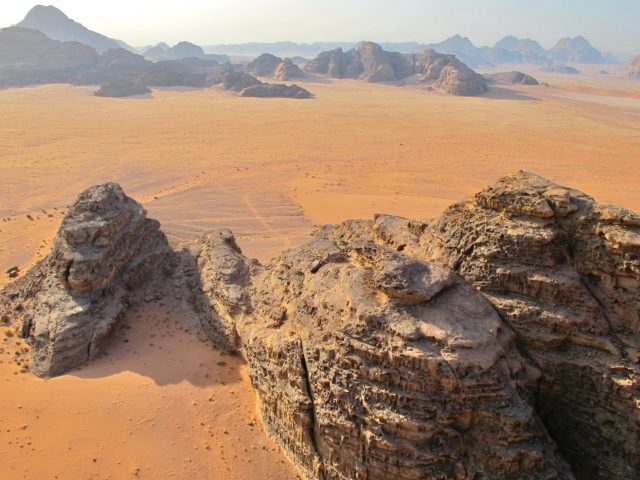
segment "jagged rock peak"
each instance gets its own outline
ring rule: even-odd
[[[164,262],[171,254],[166,238],[160,230],[158,221],[146,219],[146,212],[141,205],[125,195],[121,187],[113,182],[89,188],[80,194],[65,216],[55,239],[51,253],[24,277],[9,287],[3,294],[22,314],[23,332],[32,346],[32,372],[42,376],[54,376],[75,368],[103,351],[118,320],[140,286],[158,273]]]

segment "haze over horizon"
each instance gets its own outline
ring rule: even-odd
[[[114,0],[108,3],[77,0],[59,0],[52,4],[71,18],[91,29],[136,46],[155,44],[161,41],[172,43],[187,40],[203,45],[260,42],[291,41],[304,43],[370,40],[382,42],[437,42],[456,34],[467,36],[477,45],[492,45],[506,35],[533,38],[549,49],[560,38],[582,35],[603,51],[633,54],[640,53],[640,31],[637,27],[637,20],[640,16],[640,3],[634,0],[614,0],[607,2],[595,0],[540,0],[535,4],[505,0],[484,0],[481,12],[475,0],[433,0],[426,2],[418,0],[352,0],[345,2],[326,0],[320,5],[310,1],[276,0],[267,3],[256,0],[221,0],[210,2],[200,0],[166,1],[141,0],[136,2]],[[0,25],[4,27],[19,23],[36,2],[15,0],[0,5]]]

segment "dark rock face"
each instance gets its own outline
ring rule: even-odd
[[[246,72],[247,72],[256,76],[269,77],[274,76],[277,69],[283,61],[281,58],[268,53],[264,53],[255,59],[246,66]]]
[[[573,478],[520,389],[527,390],[539,375],[516,351],[514,336],[484,298],[448,270],[371,241],[372,222],[349,222],[347,226],[325,227],[315,241],[287,252],[264,267],[243,257],[229,230],[211,233],[199,243],[196,254],[202,286],[196,293],[204,324],[217,344],[226,350],[238,349],[248,361],[251,379],[260,399],[259,406],[266,431],[278,442],[306,479],[355,479],[480,478],[513,479]]]
[[[139,85],[129,79],[119,79],[110,81],[102,85],[94,94],[95,96],[110,97],[126,97],[147,94],[151,92],[151,90],[145,86]]]
[[[530,85],[539,85],[539,82],[533,77],[522,72],[514,71],[509,72],[504,72],[492,74],[485,74],[484,76],[487,81],[495,83],[511,84]]]
[[[589,64],[603,64],[607,62],[602,53],[596,49],[582,36],[572,38],[562,38],[553,48],[548,51],[549,58],[553,61],[558,62],[569,62]]]
[[[628,479],[640,476],[639,354],[640,310],[640,216],[616,207],[600,205],[583,193],[556,185],[535,175],[521,173],[503,179],[477,195],[474,200],[454,205],[428,227],[420,241],[420,247],[427,258],[450,266],[475,285],[496,306],[518,337],[518,345],[543,373],[537,393],[537,407],[547,427],[580,479]]]
[[[89,188],[80,195],[65,217],[55,239],[52,252],[27,275],[12,285],[4,295],[23,312],[23,325],[27,325],[25,334],[32,346],[32,371],[39,376],[51,376],[58,375],[81,365],[103,351],[118,320],[137,289],[151,276],[157,275],[163,262],[171,253],[164,234],[160,232],[158,222],[147,219],[145,210],[136,202],[125,195],[119,185],[111,183]]]
[[[401,54],[397,52],[386,52],[377,44],[370,42],[363,42],[358,47],[345,53],[340,49],[322,53],[304,67],[306,71],[335,78],[355,78],[370,82],[393,82],[403,80],[413,76],[418,84],[427,85],[447,93],[455,95],[477,95],[486,91],[486,85],[483,77],[458,60],[454,55],[439,54],[433,50],[427,50],[422,54]]]
[[[241,96],[246,97],[278,98],[308,99],[312,96],[310,92],[303,88],[296,85],[270,84],[261,84],[247,87],[241,92]]]
[[[99,60],[98,53],[91,47],[73,42],[62,42],[50,39],[40,32],[17,27],[11,27],[0,30],[0,86],[6,87],[39,84],[44,83],[57,83],[70,82],[80,72],[93,68]]]
[[[288,81],[292,79],[300,78],[304,78],[304,73],[300,67],[294,63],[292,59],[286,57],[278,66],[275,71],[274,76],[276,80],[283,81]]]
[[[49,38],[65,42],[78,42],[92,47],[100,53],[104,52],[110,49],[116,49],[122,47],[118,41],[88,29],[82,25],[69,18],[61,11],[57,7],[37,5],[29,11],[27,15],[17,26],[23,28],[37,30],[44,33]]]

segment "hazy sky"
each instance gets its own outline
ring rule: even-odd
[[[137,46],[165,41],[171,44],[184,40],[205,44],[290,40],[301,42],[326,41],[356,41],[360,40],[437,42],[456,33],[468,36],[478,45],[492,44],[507,34],[535,38],[548,48],[560,37],[584,35],[597,47],[605,51],[640,53],[640,0],[313,0],[100,0],[57,0],[54,4],[69,16],[91,29]],[[27,0],[0,0],[0,25],[7,26],[18,22],[35,3]]]

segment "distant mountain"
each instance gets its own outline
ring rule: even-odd
[[[453,36],[441,42],[425,45],[425,48],[433,49],[440,53],[453,54],[457,56],[463,62],[470,66],[475,67],[483,65],[487,66],[491,66],[492,64],[486,57],[484,49],[475,46],[469,38],[458,35]]]
[[[548,51],[548,55],[551,60],[557,62],[565,62],[589,64],[598,64],[607,63],[603,54],[595,48],[583,36],[579,36],[574,38],[562,38],[553,48]]]
[[[49,6],[36,5],[28,13],[24,19],[16,26],[29,29],[38,30],[42,32],[51,39],[62,41],[72,41],[79,42],[92,47],[100,53],[113,48],[122,48],[124,44],[130,49],[124,42],[120,42],[88,29],[81,24],[69,18],[60,10],[53,6]]]
[[[529,39],[520,39],[514,36],[507,36],[498,42],[492,47],[486,49],[485,54],[490,62],[494,64],[542,64],[547,63],[546,52],[544,48],[536,41]]]

